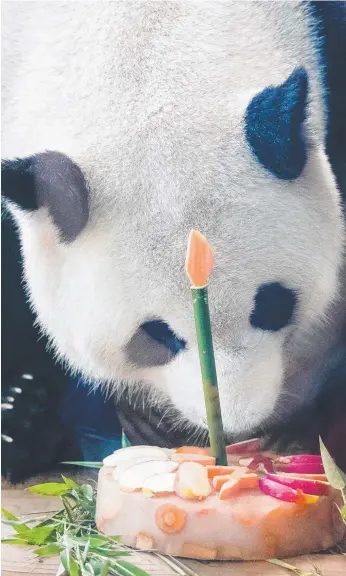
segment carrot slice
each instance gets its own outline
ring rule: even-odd
[[[173,534],[178,533],[182,531],[186,523],[186,512],[182,509],[175,505],[169,504],[163,504],[157,508],[155,515],[155,519],[156,523],[160,530],[167,534]]]
[[[189,237],[185,269],[188,277],[193,287],[204,287],[207,283],[209,277],[213,268],[214,259],[212,250],[206,238],[199,232],[195,230],[192,230]]]
[[[216,476],[229,475],[238,470],[246,470],[246,468],[243,468],[239,466],[221,466],[215,465],[217,466],[207,466],[208,479],[212,479]]]
[[[184,446],[181,446],[175,450],[175,453],[179,453],[196,454],[209,456],[210,454],[210,449],[205,447]]]
[[[213,487],[216,491],[220,491],[223,485],[230,481],[231,479],[231,475],[223,475],[219,476],[214,476],[213,480],[212,478],[212,483]]]
[[[222,487],[219,494],[219,499],[224,500],[232,498],[238,495],[240,492],[257,488],[259,480],[258,476],[255,474],[248,474],[240,477],[232,478],[226,483]]]
[[[198,463],[204,466],[211,466],[215,465],[216,461],[215,457],[202,454],[184,453],[173,453],[171,460],[179,463],[188,462],[193,462]]]

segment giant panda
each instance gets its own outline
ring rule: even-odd
[[[3,2],[3,104],[2,189],[20,237],[27,294],[41,328],[58,358],[87,381],[115,394],[124,431],[150,429],[141,411],[133,409],[137,398],[163,416],[173,413],[175,431],[181,425],[196,430],[196,439],[206,438],[206,420],[191,300],[183,265],[189,229],[198,228],[214,247],[216,267],[210,284],[210,305],[224,427],[229,438],[247,438],[261,433],[273,444],[286,440],[291,445],[316,449],[317,434],[340,436],[346,419],[346,296],[344,199],[346,184],[345,2],[124,1],[91,3],[57,1],[51,2]],[[333,447],[340,462],[346,450]]]

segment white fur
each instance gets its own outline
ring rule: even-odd
[[[327,336],[315,337],[316,331],[338,292],[337,276],[341,263],[343,228],[337,188],[323,149],[324,122],[322,85],[305,7],[296,2],[123,1],[112,2],[4,2],[3,127],[3,157],[19,157],[49,149],[64,152],[79,164],[91,189],[91,216],[86,228],[71,245],[62,244],[47,212],[43,209],[29,215],[14,210],[20,229],[29,293],[42,326],[52,338],[59,353],[93,380],[141,382],[165,393],[192,420],[201,424],[205,415],[189,285],[184,274],[184,257],[189,230],[194,227],[206,235],[214,249],[216,266],[210,285],[210,302],[223,417],[227,429],[236,432],[252,428],[273,412],[289,375],[309,359],[311,365],[319,356]],[[265,171],[252,155],[245,141],[243,115],[252,96],[266,86],[283,82],[296,66],[305,66],[309,74],[310,92],[306,128],[310,145],[308,161],[302,175],[293,182],[282,181]],[[188,349],[167,366],[141,370],[127,364],[123,349],[140,324],[153,317],[163,318],[188,344]],[[296,326],[274,334],[255,331],[248,323],[258,285],[278,280],[299,291],[300,302]],[[337,334],[336,323],[330,332]]]

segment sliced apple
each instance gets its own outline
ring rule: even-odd
[[[178,464],[169,460],[148,461],[140,463],[130,467],[123,473],[119,479],[119,486],[122,491],[131,492],[141,489],[145,481],[152,476],[159,474],[172,473],[178,468]]]
[[[159,474],[151,476],[144,481],[142,485],[142,492],[146,495],[150,496],[154,494],[156,495],[163,494],[169,494],[175,492],[175,482],[176,472],[169,472],[167,473]]]
[[[177,495],[184,499],[201,500],[205,499],[211,492],[211,488],[206,468],[201,464],[194,462],[184,462],[179,468],[176,475],[175,488]]]
[[[144,456],[124,461],[118,464],[113,471],[113,476],[114,480],[119,481],[122,476],[126,471],[128,469],[139,464],[149,462],[165,461],[169,461],[168,457],[165,458],[160,456],[158,458],[155,456]]]
[[[167,459],[168,456],[164,450],[158,447],[152,446],[132,446],[126,448],[120,449],[116,451],[112,454],[106,457],[103,461],[104,466],[116,466],[123,462],[134,459],[139,458],[153,460]]]

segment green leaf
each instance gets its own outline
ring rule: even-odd
[[[122,436],[121,440],[122,448],[130,447],[131,445],[124,431],[122,431]]]
[[[75,541],[81,545],[85,545],[88,541],[92,547],[100,547],[107,545],[109,541],[106,537],[102,536],[94,535],[90,535],[92,536],[82,536],[74,538],[74,542]]]
[[[62,550],[61,546],[60,546],[56,543],[51,543],[49,544],[41,547],[35,550],[34,551],[35,554],[39,556],[55,556],[59,555]]]
[[[46,542],[49,537],[55,532],[56,528],[54,525],[42,526],[35,527],[28,531],[26,535],[27,542],[32,545],[40,545]]]
[[[62,475],[62,477],[64,481],[66,486],[71,490],[75,489],[77,490],[79,489],[79,485],[73,480]]]
[[[56,496],[61,496],[67,493],[69,489],[65,483],[57,483],[45,483],[29,487],[28,490],[31,492],[43,495]]]
[[[1,510],[3,515],[9,522],[17,534],[22,535],[24,536],[27,532],[31,530],[29,526],[23,522],[20,521],[20,519],[5,509],[3,507]]]
[[[110,563],[109,561],[104,562],[104,563],[100,572],[100,576],[108,576],[109,573]]]
[[[5,509],[3,508],[1,508],[1,511],[3,515],[7,520],[11,521],[20,522],[19,518],[14,515]]]
[[[60,555],[62,565],[69,576],[79,576],[79,568],[77,563],[72,556],[69,550],[65,549]]]
[[[345,481],[341,472],[341,471],[335,463],[333,459],[329,453],[321,438],[320,439],[320,448],[322,460],[325,472],[328,480],[332,487],[341,490],[345,488]]]
[[[148,573],[141,569],[127,562],[123,561],[118,561],[116,564],[116,568],[119,575],[120,576],[150,576]]]
[[[28,544],[25,540],[18,538],[4,538],[6,539],[1,539],[1,543],[4,544],[13,544],[17,545],[28,546]]]
[[[62,464],[69,465],[79,466],[83,467],[92,468],[96,468],[98,469],[103,467],[103,462],[99,462],[85,461],[86,462],[80,461],[69,461],[71,462],[64,461],[66,462],[62,462]]]
[[[98,555],[110,558],[117,557],[125,556],[129,556],[130,554],[131,553],[125,550],[113,550],[108,548],[96,547],[91,547],[90,550],[91,553],[98,554]]]
[[[93,489],[91,485],[87,484],[83,484],[80,488],[86,499],[92,502],[93,500]]]

